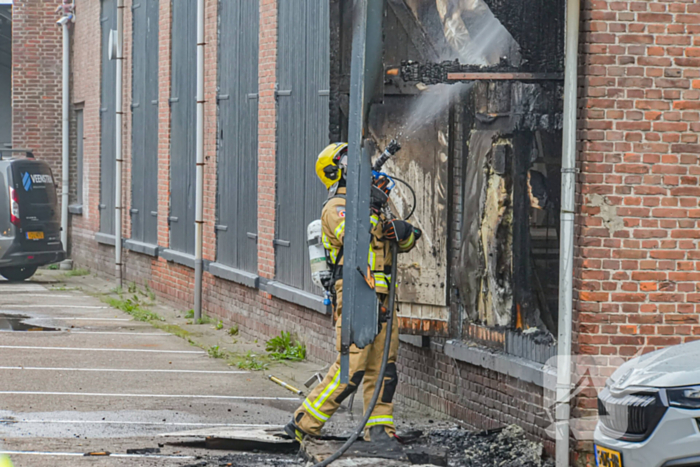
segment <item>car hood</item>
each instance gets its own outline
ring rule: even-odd
[[[700,358],[700,340],[689,343],[678,345],[652,352],[640,357],[632,359],[620,366],[618,370],[614,372],[609,381],[612,388],[618,390],[623,390],[627,388],[636,386],[665,388],[681,386],[700,385],[700,367],[697,363]]]

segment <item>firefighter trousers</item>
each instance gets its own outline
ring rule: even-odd
[[[365,411],[371,401],[380,372],[386,336],[386,323],[382,323],[382,328],[374,342],[363,349],[359,349],[353,345],[350,350],[349,384],[340,384],[340,354],[321,383],[314,388],[293,416],[297,426],[306,433],[312,435],[319,435],[323,426],[337,410],[343,401],[357,390],[361,382],[363,383],[363,395]],[[390,352],[382,388],[378,401],[367,424],[367,428],[383,424],[387,433],[391,434],[395,432],[393,416],[393,399],[398,381],[396,364],[399,342],[398,322],[394,311],[394,322],[391,338]],[[336,311],[336,348],[339,353],[341,337],[342,284],[340,280],[336,285],[337,296]],[[368,439],[369,429],[365,432]]]

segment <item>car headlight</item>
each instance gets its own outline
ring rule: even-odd
[[[667,390],[667,394],[670,406],[691,409],[700,409],[700,386],[691,386],[693,387],[676,388]]]

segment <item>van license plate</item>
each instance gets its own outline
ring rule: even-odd
[[[26,233],[27,239],[32,240],[43,240],[44,238],[44,232],[38,231],[40,232],[28,232]]]
[[[595,447],[596,451],[596,467],[622,467],[621,454],[620,452],[616,451],[596,445]]]

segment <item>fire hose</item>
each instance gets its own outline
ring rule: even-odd
[[[341,457],[357,440],[364,429],[378,401],[379,395],[383,387],[384,376],[385,376],[391,344],[391,335],[393,326],[394,306],[396,288],[395,284],[397,271],[398,244],[395,240],[391,245],[391,255],[392,259],[390,288],[389,289],[388,308],[389,312],[386,324],[386,335],[382,360],[378,380],[382,383],[376,385],[372,398],[368,406],[361,422],[346,442],[334,454],[323,461],[316,464],[312,467],[325,467]]]
[[[366,410],[362,420],[347,441],[332,455],[326,459],[314,465],[313,467],[325,467],[341,457],[357,440],[368,422],[377,403],[382,389],[388,363],[388,358],[390,353],[394,314],[396,290],[397,265],[398,261],[398,240],[391,242],[391,279],[389,285],[388,308],[388,317],[386,323],[386,334],[381,364],[378,379],[381,383],[376,385],[372,398]],[[401,147],[398,142],[392,140],[389,145],[375,163],[373,167],[374,176],[383,175],[395,180],[395,177],[390,177],[380,172],[382,167]],[[406,185],[412,193],[414,199],[413,208],[407,219],[412,215],[415,209],[415,192],[412,187],[402,180],[396,179]]]

